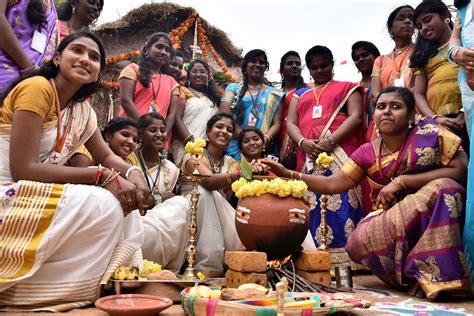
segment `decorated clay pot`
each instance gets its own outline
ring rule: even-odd
[[[268,193],[257,197],[245,197],[240,200],[237,207],[235,221],[237,231],[240,239],[244,245],[248,250],[255,250],[267,253],[268,260],[282,259],[296,251],[304,240],[307,234],[309,227],[309,207],[300,199],[289,197],[282,198]]]

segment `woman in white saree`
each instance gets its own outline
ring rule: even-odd
[[[182,100],[176,116],[175,129],[176,134],[171,146],[174,162],[180,169],[185,153],[185,144],[195,138],[204,138],[206,134],[206,124],[212,116],[219,112],[218,105],[220,101],[222,94],[216,82],[210,76],[210,69],[208,65],[204,60],[196,59],[190,63],[187,73],[188,82],[186,87],[181,87],[182,91]]]
[[[234,221],[235,209],[229,204],[228,200],[232,194],[231,187],[232,182],[240,178],[239,164],[231,157],[224,155],[224,151],[231,141],[235,126],[235,121],[231,114],[222,112],[215,115],[208,121],[206,132],[208,140],[201,163],[198,169],[201,174],[210,176],[201,181],[197,215],[198,229],[196,264],[196,269],[202,271],[210,277],[221,275],[223,271],[224,250],[243,250],[244,248],[237,234]],[[187,153],[183,161],[183,169],[185,174],[191,174],[193,170],[193,163],[188,161],[192,158]],[[191,190],[192,184],[186,182],[183,186],[183,193],[187,193]]]
[[[144,200],[148,198],[149,191],[141,173],[133,169],[111,151],[98,131],[95,113],[84,98],[96,91],[99,73],[105,66],[105,52],[99,40],[91,34],[79,32],[66,37],[61,43],[53,59],[28,78],[23,78],[11,87],[4,96],[0,110],[0,194],[2,201],[0,208],[0,306],[4,309],[43,309],[59,311],[91,304],[99,295],[99,284],[107,281],[117,266],[126,263],[141,246],[143,238],[142,223],[135,209],[143,210]],[[84,144],[95,160],[106,167],[85,168],[67,167],[63,165],[77,149]]]
[[[174,272],[179,272],[184,262],[187,243],[188,219],[190,211],[190,202],[182,196],[176,195],[177,184],[179,176],[179,169],[170,161],[164,158],[161,154],[167,139],[165,120],[161,115],[155,112],[151,112],[141,116],[138,122],[141,147],[128,158],[133,164],[139,166],[146,177],[146,181],[151,192],[146,215],[142,217],[144,230],[143,257],[158,263],[163,267]]]

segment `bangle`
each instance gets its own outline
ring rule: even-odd
[[[94,178],[94,185],[98,185],[100,180],[100,178],[104,173],[107,168],[103,167],[102,166],[100,163],[97,169],[96,174]]]
[[[453,64],[456,64],[455,60],[454,60],[456,56],[459,52],[462,47],[463,46],[457,45],[450,47],[447,54],[448,61]]]
[[[128,179],[131,171],[136,170],[141,171],[139,167],[135,166],[132,166],[128,168],[125,174],[125,178]]]
[[[185,144],[190,141],[194,140],[194,137],[191,133],[189,136],[185,138],[184,142]]]
[[[335,146],[336,144],[336,143],[331,136],[327,136],[326,138],[331,146]]]
[[[407,189],[401,177],[403,176],[398,176],[392,180],[400,189],[404,189],[405,190]]]
[[[302,181],[302,173],[300,172],[299,171],[298,176],[299,180]]]
[[[231,185],[232,185],[232,181],[233,182],[231,177],[231,173],[229,172],[227,172],[226,175],[226,179],[228,184]]]
[[[289,170],[290,174],[290,179],[293,179],[293,171],[291,170]]]
[[[306,138],[303,137],[304,138],[301,138],[298,142],[298,146],[300,149],[304,140],[305,142]]]
[[[444,116],[440,115],[436,114],[437,115],[433,115],[432,118],[434,119],[439,118]]]
[[[32,66],[25,69],[23,69],[19,70],[20,74],[23,75],[24,75],[31,72],[38,70],[40,67],[38,65],[34,64]]]
[[[120,175],[120,172],[116,172],[112,169],[111,173],[107,179],[100,185],[103,187],[104,187],[110,183],[116,178]]]

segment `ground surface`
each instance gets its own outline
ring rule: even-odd
[[[398,291],[388,287],[373,275],[366,275],[364,276],[354,276],[353,282],[356,288],[356,292],[351,294],[358,299],[364,299],[371,302],[372,304],[390,302],[396,303],[413,298],[404,292]],[[435,304],[452,309],[463,309],[467,313],[474,314],[474,298],[441,297]],[[108,314],[95,308],[88,308],[73,310],[66,313],[59,313],[59,315],[108,316]],[[359,309],[349,313],[353,315],[394,315],[389,313],[384,313],[379,311]],[[184,315],[180,305],[174,305],[159,315]],[[6,313],[2,315],[10,314],[16,316],[47,315],[51,315],[51,313]],[[429,302],[428,300],[419,298],[414,298],[419,301],[425,302]],[[357,290],[358,287],[363,287],[368,289],[368,291]],[[392,295],[387,296],[383,294]]]

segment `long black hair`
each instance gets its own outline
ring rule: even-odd
[[[415,49],[410,57],[410,67],[417,68],[421,68],[425,66],[430,58],[434,57],[438,52],[438,48],[441,43],[436,42],[425,38],[419,33],[419,35],[417,38]],[[425,0],[416,7],[413,17],[413,22],[416,27],[416,22],[417,18],[423,14],[429,13],[433,13],[438,14],[442,19],[444,15],[445,16],[452,16],[447,6],[443,2],[439,0],[435,0],[427,1]],[[452,29],[454,24],[450,21],[448,25]]]
[[[167,64],[162,66],[160,70],[162,74],[163,73],[168,74],[168,63],[172,60],[174,56],[174,52],[173,45],[170,38],[166,33],[162,32],[158,32],[153,34],[148,38],[140,55],[139,54],[138,64],[139,68],[138,73],[138,79],[144,87],[148,87],[150,83],[152,77],[152,73],[150,63],[149,50],[153,44],[157,42],[160,38],[164,38],[167,41],[170,48],[170,55]]]
[[[10,86],[0,98],[0,104],[12,89],[21,82],[26,79],[36,76],[41,76],[47,79],[51,79],[57,76],[60,71],[59,67],[55,65],[53,58],[51,60],[43,64],[40,69],[21,77],[12,83]],[[105,50],[101,41],[93,34],[86,32],[76,32],[78,33],[73,33],[62,40],[56,51],[56,54],[62,54],[65,48],[74,41],[80,38],[85,37],[89,38],[95,42],[98,46],[100,54],[100,70],[102,71],[106,67]],[[91,95],[98,91],[100,85],[98,81],[94,81],[94,82],[83,84],[79,90],[73,95],[72,100],[78,102],[84,101],[86,97]]]
[[[281,57],[280,64],[280,68],[279,70],[282,77],[282,89],[284,89],[286,85],[286,82],[283,73],[284,68],[287,58],[291,56],[298,58],[301,61],[300,55],[295,51],[288,51]],[[300,76],[297,79],[296,85],[296,89],[300,89],[301,88],[306,87],[306,85],[303,78],[300,72]]]
[[[214,106],[215,106],[219,105],[221,97],[221,95],[218,84],[217,83],[212,77],[212,72],[209,66],[204,60],[200,59],[193,59],[189,65],[187,72],[187,79],[186,86],[190,88],[190,73],[195,64],[200,64],[205,68],[208,73],[208,77],[209,79],[206,86],[206,89],[203,91],[206,96],[213,102]]]
[[[249,62],[260,56],[264,58],[266,69],[267,71],[269,68],[268,58],[264,50],[259,49],[255,49],[248,52],[245,56],[241,66],[241,70],[243,77],[242,86],[241,84],[240,90],[233,104],[233,112],[235,116],[236,120],[239,124],[243,121],[244,115],[244,109],[243,98],[248,89],[248,78],[247,67]]]
[[[59,5],[58,5],[57,9],[58,19],[63,21],[67,21],[71,19],[73,12],[72,0],[67,0]],[[102,12],[104,4],[104,0],[99,0],[98,6],[97,7],[100,15],[101,11]]]

